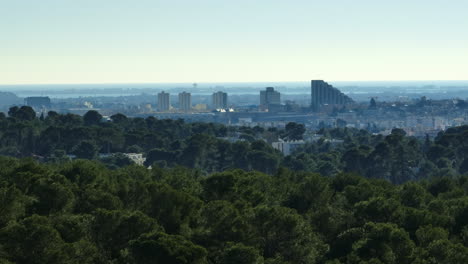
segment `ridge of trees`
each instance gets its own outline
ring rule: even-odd
[[[68,154],[87,159],[99,159],[111,168],[126,166],[131,162],[119,153],[143,153],[147,160],[145,164],[171,168],[180,165],[190,168],[200,169],[205,175],[230,169],[256,170],[273,175],[281,166],[296,171],[314,172],[329,176],[339,173],[355,173],[370,178],[384,179],[396,183],[428,178],[434,176],[463,174],[468,172],[468,126],[455,127],[441,133],[434,139],[419,139],[407,136],[403,130],[395,128],[389,136],[374,135],[364,130],[345,128],[328,129],[324,128],[317,132],[323,137],[317,141],[308,143],[288,156],[284,156],[278,151],[271,147],[270,143],[279,139],[290,140],[299,140],[303,138],[305,130],[303,124],[288,123],[284,129],[253,127],[235,127],[212,123],[186,123],[182,120],[160,120],[153,117],[141,118],[129,118],[121,114],[112,115],[109,121],[102,121],[102,115],[92,109],[83,116],[51,112],[38,118],[32,108],[25,106],[11,108],[7,115],[0,113],[0,155],[6,155],[20,158],[32,156],[48,162],[61,162],[69,159]],[[116,154],[111,157],[99,158],[99,154]],[[343,143],[338,144],[330,139],[340,139]]]
[[[464,263],[468,257],[468,176],[450,177],[446,176],[396,185],[380,179],[370,179],[353,174],[338,174],[332,177],[324,177],[318,174],[281,169],[272,175],[254,171],[230,170],[203,176],[199,170],[180,167],[148,169],[134,165],[112,170],[97,161],[81,160],[57,164],[46,164],[27,159],[0,157],[0,263],[84,263],[243,263],[248,264],[337,263]]]
[[[13,107],[7,115],[0,113],[0,154],[12,156],[0,156],[0,263],[113,263],[117,264],[148,263],[190,263],[207,264],[238,263],[255,264],[372,263],[379,264],[465,263],[468,255],[468,126],[455,127],[441,133],[433,140],[408,137],[402,129],[394,129],[389,136],[373,135],[363,130],[344,128],[319,130],[320,140],[308,143],[288,156],[283,156],[268,143],[281,138],[288,140],[300,140],[305,132],[302,125],[289,123],[284,130],[226,126],[208,123],[186,123],[181,120],[159,120],[155,118],[129,118],[120,114],[111,116],[111,122],[103,122],[100,113],[91,110],[84,116],[51,112],[38,118],[30,107]],[[121,152],[143,152],[151,169],[131,164]],[[99,158],[97,153],[116,153],[111,157]],[[80,159],[70,160],[66,154],[75,154]],[[243,139],[231,142],[230,136]]]

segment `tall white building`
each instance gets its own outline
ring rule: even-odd
[[[212,98],[212,104],[214,109],[223,109],[227,108],[228,104],[227,103],[227,93],[226,93],[219,91],[215,93],[213,93]]]
[[[182,111],[187,112],[191,110],[192,106],[191,98],[191,94],[184,91],[185,92],[179,93],[178,98],[179,96],[179,109]]]
[[[158,93],[158,110],[162,112],[167,111],[170,109],[170,94],[163,91],[163,92]]]

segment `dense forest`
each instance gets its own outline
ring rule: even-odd
[[[394,129],[389,136],[373,135],[363,130],[349,129],[323,129],[316,132],[322,137],[285,157],[268,144],[280,138],[291,140],[301,139],[306,131],[301,124],[290,123],[283,129],[235,127],[204,123],[186,123],[181,120],[160,120],[153,118],[129,118],[120,114],[112,116],[106,123],[98,112],[90,111],[84,116],[51,112],[39,117],[28,107],[13,107],[7,115],[0,115],[0,170],[0,263],[111,263],[115,264],[148,263],[204,263],[287,264],[307,263],[345,264],[364,263],[406,264],[466,263],[468,256],[468,174],[468,127],[455,127],[441,133],[434,139],[419,139],[406,136],[404,130]],[[123,156],[117,154],[127,152],[141,152],[148,158],[146,166],[133,165]],[[99,158],[99,153],[116,153],[112,158]],[[73,154],[78,158],[72,160],[65,154]],[[339,145],[329,139],[342,139]]]
[[[380,179],[370,179],[351,174],[337,174],[330,178],[315,173],[297,172],[282,168],[272,175],[254,171],[230,170],[205,176],[199,170],[180,167],[148,169],[134,165],[112,170],[95,161],[79,160],[57,164],[42,164],[32,160],[2,157],[0,163],[0,263],[80,263],[234,263],[276,263],[334,263],[466,263],[468,256],[468,176],[442,177],[396,185]]]
[[[197,169],[205,175],[230,169],[254,170],[273,175],[282,166],[293,171],[316,172],[328,177],[339,173],[354,173],[370,178],[384,179],[397,184],[437,176],[454,176],[468,172],[468,126],[452,128],[440,133],[435,139],[420,139],[406,136],[404,130],[396,129],[388,136],[374,135],[368,131],[348,128],[322,129],[316,133],[321,135],[321,139],[309,143],[291,155],[285,157],[278,151],[271,147],[271,142],[281,139],[288,140],[302,139],[305,132],[304,125],[289,123],[285,129],[254,127],[237,127],[211,123],[186,123],[182,120],[160,120],[153,117],[143,118],[129,118],[121,114],[112,115],[108,121],[102,122],[103,118],[97,111],[89,111],[83,116],[52,112],[38,117],[32,108],[24,106],[11,108],[7,115],[0,113],[0,154],[19,158],[32,157],[44,162],[59,162],[68,160],[70,154],[82,159],[99,159],[110,168],[118,168],[132,163],[118,153],[143,153],[146,158],[146,166],[155,165],[161,168],[172,168],[178,166]],[[99,158],[99,153],[104,154],[113,153],[113,157]],[[342,140],[343,144],[333,144],[332,139]]]

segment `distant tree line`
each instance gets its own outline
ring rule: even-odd
[[[0,113],[0,154],[16,157],[34,157],[42,161],[53,163],[66,162],[70,154],[82,159],[99,159],[112,169],[129,165],[131,161],[120,153],[144,153],[147,167],[154,164],[158,167],[169,168],[180,166],[197,169],[206,174],[232,169],[254,170],[270,174],[276,173],[279,168],[287,168],[294,171],[316,172],[328,177],[340,173],[355,173],[370,178],[385,179],[394,183],[403,183],[410,180],[423,179],[434,176],[453,176],[468,172],[468,126],[456,127],[440,133],[435,139],[421,139],[410,137],[401,129],[394,129],[389,136],[375,135],[367,131],[349,128],[323,128],[317,132],[322,138],[317,141],[308,143],[290,155],[285,157],[278,151],[272,148],[270,143],[279,139],[288,140],[301,140],[306,132],[304,125],[291,122],[283,129],[255,127],[235,127],[212,123],[186,123],[182,120],[158,119],[153,117],[141,118],[129,118],[121,114],[112,115],[109,121],[103,121],[102,115],[95,111],[89,111],[83,116],[71,114],[60,114],[52,111],[37,118],[32,108],[26,106],[10,108],[8,114]],[[100,159],[99,154],[114,154]],[[336,144],[337,139],[344,143]]]
[[[182,120],[160,120],[153,117],[144,118],[128,118],[124,115],[117,114],[110,117],[110,122],[103,122],[100,114],[95,111],[89,111],[83,116],[50,112],[44,117],[43,115],[38,118],[32,108],[25,106],[11,108],[7,115],[0,113],[0,154],[18,157],[25,157],[36,156],[52,162],[67,160],[67,153],[83,159],[97,159],[99,153],[144,153],[147,158],[146,167],[156,163],[162,167],[181,165],[191,168],[198,168],[207,173],[224,170],[230,168],[241,168],[247,170],[257,170],[269,173],[274,173],[280,165],[281,155],[262,139],[266,137],[276,140],[279,135],[276,130],[268,131],[260,127],[252,128],[235,128],[213,123],[186,123]],[[124,159],[103,159],[113,167],[118,167],[129,163]],[[240,140],[236,142],[231,142],[225,139],[228,135],[235,133]]]

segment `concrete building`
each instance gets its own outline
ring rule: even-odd
[[[139,153],[125,153],[122,155],[124,155],[134,162],[134,163],[138,165],[143,166],[146,159],[147,158],[143,157],[143,154]]]
[[[51,106],[51,101],[49,97],[26,97],[24,100],[25,105],[28,106],[35,108],[37,111],[37,109],[50,108]]]
[[[183,93],[179,93],[178,98],[179,96],[179,109],[182,111],[187,112],[191,110],[192,106],[191,98],[191,94],[186,92],[181,92]]]
[[[194,110],[199,111],[206,111],[208,108],[207,104],[196,104],[193,108]]]
[[[336,88],[326,82],[322,80],[311,80],[311,105],[312,109],[317,110],[323,105],[342,105],[354,102],[353,100]]]
[[[213,93],[212,98],[212,105],[214,109],[225,109],[228,107],[227,98],[227,93],[219,91],[215,93]]]
[[[293,151],[299,147],[304,145],[306,143],[302,140],[298,140],[300,141],[285,141],[273,142],[272,145],[273,148],[278,150],[282,152],[284,156],[290,155]]]
[[[170,94],[163,91],[159,93],[158,94],[158,111],[163,112],[168,111],[170,108]]]
[[[268,110],[270,107],[270,105],[280,105],[281,103],[281,96],[279,92],[275,91],[273,87],[267,87],[265,91],[260,91],[260,108],[264,110]]]

